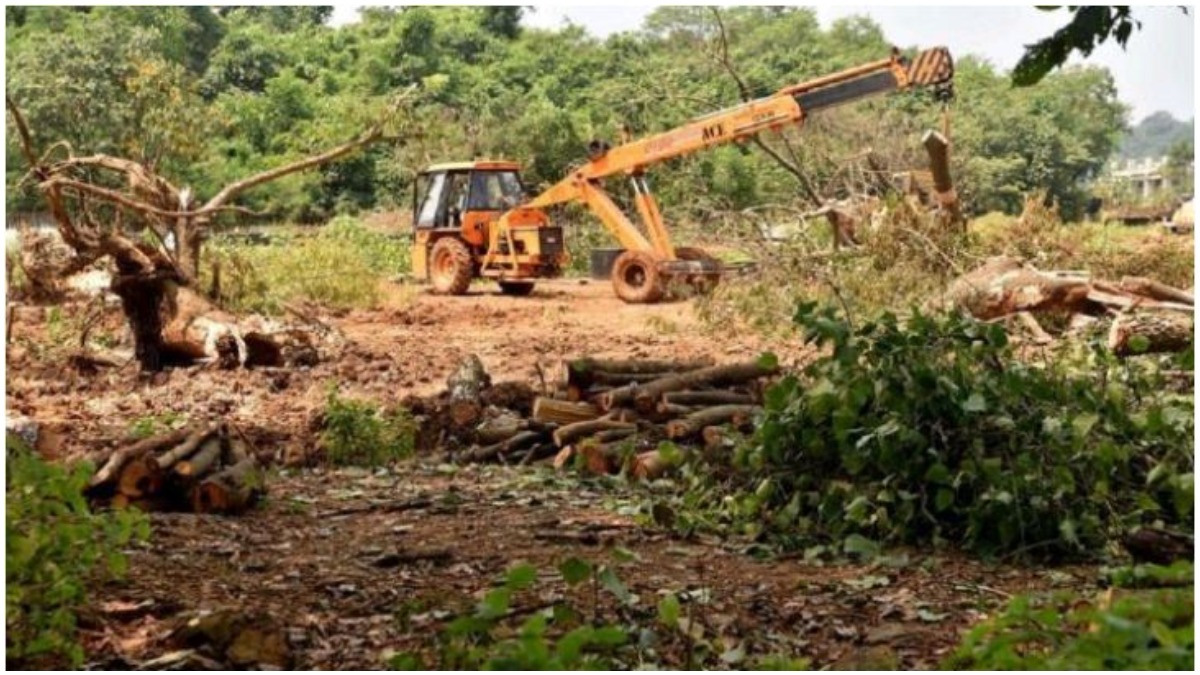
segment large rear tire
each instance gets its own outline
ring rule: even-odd
[[[618,256],[613,266],[612,279],[615,292],[623,301],[633,304],[653,303],[662,299],[665,290],[662,277],[659,271],[656,258],[647,252],[639,251],[627,251]]]
[[[535,282],[529,281],[498,281],[502,294],[512,296],[522,297],[530,295],[533,291],[535,287]]]
[[[439,294],[462,295],[468,291],[473,275],[473,265],[470,251],[464,242],[456,237],[448,236],[437,240],[432,249],[430,256],[431,281],[434,291]]]

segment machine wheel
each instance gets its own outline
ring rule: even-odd
[[[657,265],[657,261],[651,254],[641,251],[627,251],[618,256],[613,266],[612,280],[616,294],[625,302],[637,304],[658,302],[664,296],[664,285]]]
[[[516,296],[521,297],[530,295],[535,287],[535,282],[527,281],[498,281],[502,294],[512,296]]]
[[[430,255],[431,280],[434,291],[441,294],[460,295],[465,294],[469,287],[473,274],[473,266],[471,253],[464,242],[454,236],[447,236],[436,241]]]
[[[686,284],[700,294],[706,294],[712,292],[720,281],[720,272],[716,273],[688,275],[684,280]],[[720,269],[721,264],[719,260],[712,256],[702,249],[694,247],[676,247],[676,257],[681,260],[688,261],[697,261],[710,264],[716,269]]]

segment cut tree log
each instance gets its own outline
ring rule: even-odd
[[[749,362],[713,366],[682,373],[670,375],[641,385],[636,384],[612,390],[600,398],[600,407],[606,411],[615,408],[635,404],[638,410],[644,412],[653,412],[657,402],[665,393],[716,386],[736,385],[778,373],[777,365],[767,366],[758,362]]]
[[[1169,565],[1178,560],[1192,560],[1194,556],[1194,537],[1188,534],[1174,532],[1158,528],[1146,527],[1124,536],[1119,541],[1137,562],[1147,562],[1160,565]]]
[[[554,431],[552,436],[556,445],[561,448],[578,440],[597,433],[612,430],[623,430],[636,431],[636,425],[609,419],[598,419],[578,422],[561,427]]]
[[[756,402],[754,396],[748,393],[742,393],[724,390],[702,390],[700,391],[684,391],[668,392],[663,394],[663,401],[667,403],[688,406],[708,406],[732,404],[752,404]]]
[[[191,492],[191,502],[194,511],[198,513],[216,513],[233,514],[242,512],[253,505],[261,494],[263,486],[263,480],[254,458],[247,458],[238,464],[211,475],[193,488]]]
[[[136,499],[153,493],[159,490],[163,481],[163,475],[146,461],[144,456],[134,459],[126,464],[120,475],[117,486],[118,493],[130,499]]]
[[[567,386],[575,386],[584,391],[593,384],[603,384],[597,377],[597,373],[604,373],[611,378],[614,374],[637,375],[648,375],[683,372],[713,365],[713,360],[709,358],[673,361],[669,360],[627,360],[599,359],[587,357],[564,362]]]
[[[643,480],[652,480],[663,476],[672,466],[661,454],[657,449],[636,455],[631,463],[629,472],[633,478]]]
[[[1173,311],[1157,311],[1147,308],[1140,308],[1134,311],[1122,313],[1113,322],[1108,335],[1108,347],[1116,356],[1127,356],[1137,354],[1171,352],[1179,352],[1190,348],[1193,342],[1194,323],[1192,316]]]
[[[557,454],[560,450],[551,442],[543,442],[530,447],[524,454],[519,462],[519,465],[526,465],[539,460],[550,458]]]
[[[669,418],[686,416],[696,411],[697,407],[670,403],[664,400],[658,403],[656,407],[656,411],[661,418]]]
[[[989,320],[1024,311],[1039,311],[1056,310],[1080,312],[1088,309],[1089,294],[1093,289],[1090,280],[1086,277],[1045,273],[1023,266],[1015,259],[1001,256],[988,259],[983,265],[959,277],[948,288],[945,297],[949,304],[964,310],[980,320]]]
[[[483,410],[481,406],[476,402],[472,400],[452,400],[449,405],[449,418],[454,425],[461,428],[471,427],[477,424],[482,418]]]
[[[194,431],[186,437],[184,441],[162,454],[148,459],[149,466],[156,471],[166,471],[178,462],[190,456],[203,443],[211,436],[217,433],[217,427],[211,426],[206,428]]]
[[[555,470],[563,470],[574,456],[574,446],[566,446],[559,451],[554,457],[552,464]]]
[[[713,450],[725,447],[730,436],[724,426],[705,426],[700,433],[703,439],[705,448]]]
[[[532,418],[537,421],[546,423],[569,424],[582,421],[594,420],[601,416],[601,411],[591,403],[562,401],[544,397],[539,397],[534,400],[532,414]]]
[[[599,443],[591,439],[587,439],[575,445],[575,453],[583,458],[583,464],[587,471],[596,475],[609,475],[619,470],[625,458],[625,454],[630,447],[630,443]]]
[[[475,429],[475,442],[484,445],[490,445],[504,441],[514,436],[527,428],[527,424],[517,416],[508,413],[484,421]]]
[[[206,439],[199,448],[190,458],[177,462],[174,466],[174,474],[187,479],[195,479],[202,476],[212,469],[217,466],[227,440],[223,434],[214,434]]]
[[[1125,291],[1158,300],[1189,305],[1194,305],[1194,296],[1191,292],[1176,288],[1148,278],[1128,276],[1121,279],[1120,288]]]
[[[101,468],[89,479],[88,489],[94,489],[106,484],[116,481],[125,465],[132,459],[179,443],[186,439],[194,430],[187,428],[183,428],[174,431],[140,440],[112,454]]]
[[[591,437],[602,443],[607,443],[623,439],[635,434],[637,430],[636,426],[610,429],[596,433]]]
[[[474,462],[482,462],[493,461],[523,447],[530,445],[545,437],[541,432],[533,431],[523,431],[504,441],[488,446],[474,448],[467,452],[467,460]]]
[[[761,407],[750,405],[725,405],[707,408],[693,413],[682,419],[672,421],[667,424],[666,431],[668,438],[675,439],[689,438],[701,433],[705,427],[714,426],[731,423],[738,427],[746,424],[758,413],[762,411]]]

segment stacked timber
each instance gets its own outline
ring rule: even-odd
[[[563,363],[563,377],[550,395],[535,396],[526,416],[509,411],[485,420],[471,430],[472,443],[453,457],[459,462],[549,463],[559,468],[573,467],[595,474],[627,473],[636,478],[656,478],[669,469],[671,464],[657,449],[662,441],[670,441],[683,453],[699,447],[722,448],[735,432],[748,432],[759,413],[763,380],[776,374],[778,367],[755,362],[719,364],[709,360],[615,360],[584,357]]]
[[[132,506],[147,511],[193,511],[199,513],[239,513],[253,506],[263,493],[263,479],[256,460],[241,439],[231,438],[225,425],[209,425],[175,430],[140,440],[115,451],[104,460],[90,479],[86,491],[92,502],[119,508]]]

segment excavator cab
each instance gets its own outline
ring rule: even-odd
[[[518,211],[522,216],[506,218],[503,224],[499,218],[526,200],[518,163],[502,161],[475,161],[430,166],[420,174],[414,186],[412,268],[416,277],[430,282],[436,292],[457,295],[465,293],[474,277],[495,278],[505,294],[526,295],[534,289],[534,279],[559,275],[566,261],[561,228],[552,226],[540,211],[528,212]]]

